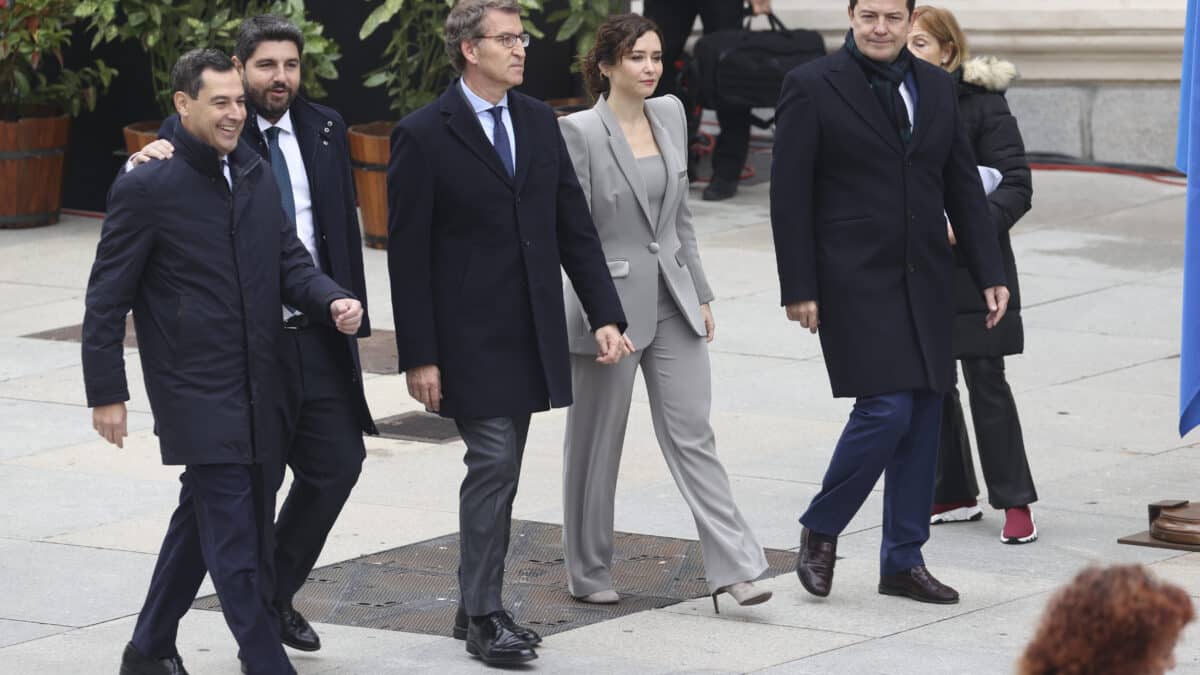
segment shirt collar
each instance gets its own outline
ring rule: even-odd
[[[503,108],[508,106],[507,91],[497,104],[493,104],[475,94],[466,83],[465,78],[460,78],[459,82],[462,90],[467,100],[471,105],[476,114],[487,112],[492,108],[497,106]]]
[[[289,108],[274,125],[260,114],[256,114],[256,120],[260,131],[264,132],[272,126],[276,126],[283,132],[294,135],[294,130]]]

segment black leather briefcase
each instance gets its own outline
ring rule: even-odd
[[[705,108],[716,109],[733,107],[772,108],[776,106],[784,77],[792,68],[826,54],[823,37],[816,31],[787,29],[773,13],[767,15],[771,25],[771,31],[749,31],[749,18],[745,28],[716,31],[700,38],[694,46],[688,85],[698,90],[699,103]],[[769,126],[773,120],[756,120],[757,126]]]

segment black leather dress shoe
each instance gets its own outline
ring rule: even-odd
[[[811,532],[807,527],[802,528],[801,541],[796,571],[802,585],[808,592],[819,597],[827,597],[831,590],[836,559],[837,538]]]
[[[128,643],[123,653],[119,675],[187,675],[187,671],[183,666],[181,658],[177,655],[166,658],[155,658],[146,656],[137,650],[132,643]]]
[[[519,637],[523,639],[531,646],[538,646],[542,641],[541,636],[534,630],[516,623],[511,613],[505,610],[503,619],[507,628]],[[460,601],[456,614],[453,635],[455,639],[463,640],[467,638],[469,618],[464,607]]]
[[[956,590],[940,582],[922,565],[910,569],[898,574],[881,576],[878,590],[880,594],[908,597],[921,602],[940,604],[955,604],[959,602],[959,595]]]
[[[529,643],[519,637],[508,628],[504,619],[505,612],[500,611],[481,617],[473,617],[469,620],[466,641],[466,649],[467,653],[480,659],[487,665],[503,666],[520,664],[536,659],[537,654]]]
[[[280,639],[283,644],[298,650],[310,652],[319,650],[321,646],[319,637],[313,628],[301,614],[289,605],[276,607],[280,618]]]
[[[713,177],[708,186],[705,187],[702,193],[702,199],[706,201],[719,201],[731,198],[737,193],[739,182],[721,178]]]

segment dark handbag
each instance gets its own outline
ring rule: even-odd
[[[737,108],[773,108],[777,104],[784,78],[790,70],[801,64],[826,55],[824,40],[818,32],[810,30],[790,30],[772,13],[767,13],[771,31],[749,31],[749,18],[744,28],[719,30],[701,37],[694,46],[689,83],[698,83],[699,102],[704,107],[712,109]],[[766,129],[774,120],[755,119],[755,125]]]

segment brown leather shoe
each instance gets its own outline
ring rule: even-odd
[[[880,594],[906,597],[921,602],[940,604],[955,604],[959,602],[959,595],[956,590],[940,582],[922,565],[910,569],[898,574],[881,576],[878,590]]]
[[[803,587],[810,593],[819,597],[827,597],[831,590],[836,556],[837,538],[812,532],[804,526],[801,536],[801,543],[797,563],[796,572]]]

